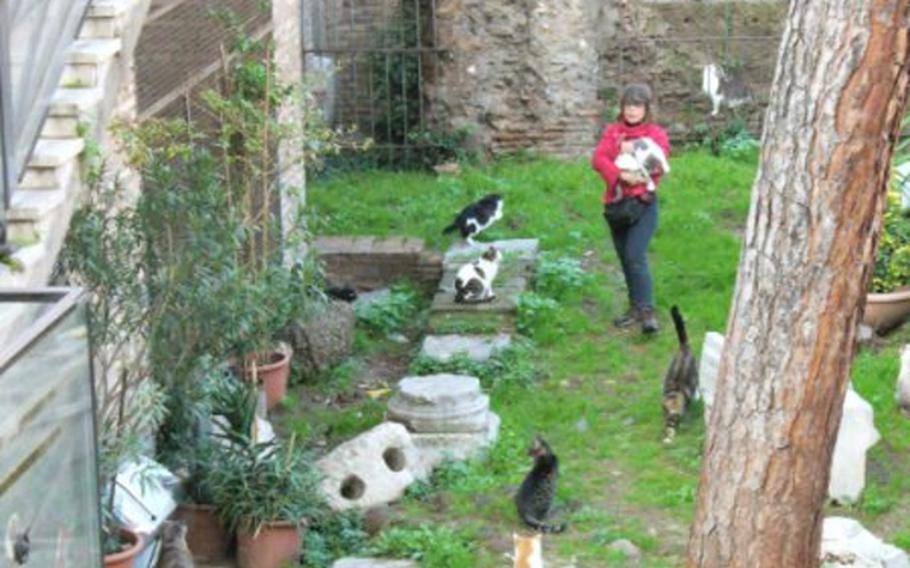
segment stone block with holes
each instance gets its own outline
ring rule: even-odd
[[[426,471],[421,465],[419,454],[407,429],[399,423],[385,422],[347,442],[343,443],[317,462],[317,466],[324,475],[322,487],[330,507],[337,511],[353,508],[367,509],[399,499],[410,484],[425,477]]]

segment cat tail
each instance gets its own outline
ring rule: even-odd
[[[679,343],[681,347],[687,347],[688,345],[687,333],[685,328],[685,324],[678,308],[675,304],[671,309],[671,314],[678,338]]]
[[[456,278],[454,285],[455,290],[455,294],[454,301],[457,303],[463,303],[465,300],[467,289],[461,280]]]
[[[548,525],[529,516],[524,516],[523,520],[527,526],[541,533],[560,533],[565,531],[567,527],[567,523],[563,523],[552,525]]]
[[[444,234],[448,234],[452,232],[453,232],[459,228],[457,222],[458,221],[456,221],[444,228],[442,232]]]

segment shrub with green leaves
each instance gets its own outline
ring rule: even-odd
[[[413,559],[418,561],[423,568],[471,568],[475,566],[475,553],[473,549],[474,539],[463,533],[444,526],[421,525],[415,528],[395,527],[381,533],[372,546],[371,554]]]
[[[556,300],[536,293],[522,293],[518,298],[518,319],[517,326],[519,331],[524,334],[533,337],[538,327],[545,326],[555,317],[559,304]]]
[[[327,515],[308,526],[303,540],[302,565],[306,568],[328,568],[338,558],[346,556],[356,556],[366,551],[368,535],[364,529],[363,516],[357,510],[350,510],[340,513]]]
[[[882,232],[879,241],[873,276],[872,291],[881,293],[893,291],[901,286],[910,284],[910,219],[901,212],[900,197],[896,191],[889,191],[887,199],[887,205],[884,215]]]
[[[416,358],[410,366],[409,373],[416,375],[443,373],[463,374],[479,378],[484,388],[491,389],[505,385],[516,385],[527,387],[534,383],[541,375],[536,363],[535,354],[536,349],[533,342],[527,339],[519,339],[508,347],[495,353],[491,358],[484,362],[475,361],[463,354],[459,354],[446,361],[442,361],[422,356]]]
[[[419,296],[416,290],[409,284],[397,284],[391,288],[390,293],[387,297],[381,298],[369,303],[359,303],[356,308],[357,319],[377,335],[387,335],[403,329],[410,320],[416,316],[419,310]]]
[[[231,530],[253,533],[257,533],[264,524],[273,521],[286,521],[297,522],[304,519],[316,518],[325,512],[324,499],[319,484],[322,477],[314,466],[312,456],[295,443],[295,436],[285,443],[275,440],[265,443],[254,443],[247,434],[230,432],[225,435],[225,442],[214,458],[216,465],[209,476],[213,502],[220,517]]]
[[[557,256],[553,254],[545,253],[539,258],[535,273],[535,288],[539,293],[558,300],[562,299],[568,294],[583,287],[591,281],[591,276],[584,270],[579,259],[566,256]]]

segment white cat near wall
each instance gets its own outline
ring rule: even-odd
[[[752,94],[750,88],[740,78],[728,76],[722,67],[714,63],[709,63],[703,67],[702,90],[710,99],[712,103],[712,109],[711,116],[716,116],[720,110],[721,104],[733,109],[752,100]]]

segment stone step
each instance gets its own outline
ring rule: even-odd
[[[474,246],[463,242],[458,242],[449,249],[444,256],[444,264],[445,268],[457,267],[480,256],[490,245],[494,246],[506,257],[512,257],[532,262],[536,260],[539,250],[539,239],[506,239],[489,242],[475,242]]]
[[[75,116],[47,116],[43,125],[40,137],[48,139],[66,139],[79,137],[80,133],[79,129],[80,119]]]
[[[83,24],[79,34],[79,39],[111,39],[121,36],[123,29],[123,21],[118,17],[87,17]]]
[[[33,244],[19,248],[14,252],[13,259],[19,266],[21,270],[17,270],[8,275],[4,276],[4,286],[13,287],[25,287],[34,285],[37,282],[32,282],[29,276],[35,274],[46,260],[45,260],[47,244],[46,239],[42,239]]]
[[[103,98],[103,90],[97,88],[58,88],[54,93],[49,111],[49,116],[55,116],[80,117],[90,112],[94,112],[98,104]]]
[[[90,5],[87,12],[87,20],[114,18],[124,16],[132,3],[131,0],[93,0]]]
[[[434,334],[457,333],[487,334],[514,331],[517,323],[518,296],[529,289],[539,247],[538,239],[510,239],[472,245],[457,243],[448,250],[443,259],[444,272],[430,309],[429,329]],[[462,265],[475,260],[491,245],[496,246],[503,256],[498,273],[492,285],[496,297],[492,301],[477,303],[455,303],[454,298],[454,282],[457,272]]]
[[[10,203],[10,207],[6,214],[6,219],[13,228],[18,224],[36,224],[43,220],[66,200],[66,191],[59,189],[51,191],[36,189],[19,189],[14,193]]]
[[[85,64],[96,64],[108,62],[116,56],[122,49],[122,40],[118,38],[112,39],[77,39],[71,46],[67,55],[66,63],[76,64],[80,63]]]
[[[501,333],[494,335],[463,335],[457,334],[435,335],[429,335],[425,337],[420,353],[421,356],[444,362],[449,360],[458,355],[464,355],[475,362],[483,362],[489,360],[496,352],[507,348],[511,343],[511,335]]]
[[[110,61],[101,63],[67,63],[64,67],[61,77],[60,84],[64,88],[89,88],[98,86],[105,74]]]
[[[35,168],[58,168],[76,159],[84,149],[85,143],[83,139],[78,138],[76,139],[57,140],[49,139],[39,139],[35,147],[31,158],[28,165]]]
[[[21,189],[34,190],[55,190],[67,186],[78,164],[74,160],[58,167],[37,167],[30,165],[26,168],[26,172],[19,186]]]

